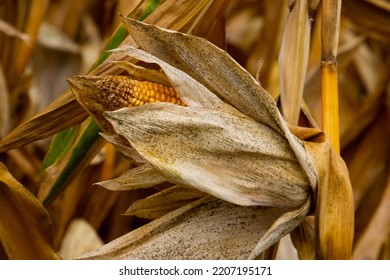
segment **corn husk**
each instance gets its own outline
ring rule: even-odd
[[[351,231],[342,229],[342,225],[349,225],[352,219],[353,205],[351,201],[343,202],[342,197],[349,197],[350,185],[347,171],[340,157],[334,152],[329,143],[320,131],[288,126],[281,116],[275,103],[265,90],[240,66],[224,52],[202,39],[130,20],[124,19],[129,32],[144,51],[127,46],[114,51],[141,61],[158,65],[183,102],[189,106],[184,107],[167,103],[156,103],[116,110],[107,101],[99,99],[94,83],[99,77],[77,77],[70,80],[70,84],[79,102],[98,122],[107,133],[122,139],[121,143],[132,147],[153,166],[158,173],[171,183],[191,187],[233,204],[244,206],[271,206],[285,210],[266,227],[265,233],[258,236],[260,240],[246,257],[255,258],[301,223],[315,200],[317,192],[340,191],[336,205],[340,210],[326,217],[332,224],[331,249],[335,252],[333,256],[339,258],[350,258],[352,242]],[[175,258],[179,256],[187,258],[199,258],[203,253],[189,254],[183,246],[176,245],[176,254],[172,255],[168,245],[164,248],[164,242],[154,230],[152,235],[165,250],[164,258]],[[121,239],[123,243],[130,244],[151,234],[147,225]],[[114,257],[121,244],[117,241],[89,257]],[[178,213],[188,210],[189,204],[153,221],[157,223],[165,223]],[[132,251],[142,249],[131,245],[116,258],[135,256]],[[182,234],[187,219],[173,226],[174,233]],[[333,206],[331,201],[322,200],[319,206],[326,210]]]

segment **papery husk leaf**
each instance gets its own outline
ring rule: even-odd
[[[53,229],[50,217],[45,209],[33,195],[17,181],[13,178],[4,165],[0,162],[0,242],[8,259],[26,259],[30,260],[37,259],[57,259],[59,258],[54,250],[53,237]]]
[[[312,198],[308,197],[304,204],[299,208],[295,210],[285,213],[274,222],[268,231],[264,234],[251,253],[247,259],[254,259],[267,249],[278,241],[284,236],[290,232],[299,225],[309,212],[311,204],[311,199]]]
[[[194,189],[180,186],[174,186],[169,188],[143,199],[138,200],[129,207],[124,214],[127,215],[134,215],[143,218],[152,220],[160,217],[195,200],[206,195]]]
[[[294,127],[291,127],[293,133],[304,141],[305,148],[315,168],[319,183],[316,201],[316,226],[315,235],[317,247],[316,250],[316,258],[325,259],[351,259],[354,231],[354,205],[351,185],[347,168],[344,162],[341,158],[333,149],[324,134],[318,130]]]
[[[148,162],[145,158],[140,155],[136,150],[129,145],[128,141],[117,135],[113,134],[100,133],[101,136],[108,142],[112,143],[122,154],[128,161],[133,162],[137,165],[147,164]]]
[[[146,68],[127,61],[112,61],[112,65],[115,66],[122,68],[131,77],[142,80],[154,81],[155,83],[162,84],[167,86],[171,85],[170,84],[165,75],[160,71],[155,70]]]
[[[273,116],[277,110],[273,100],[250,74],[230,57],[227,53],[213,45],[206,40],[201,38],[167,30],[154,26],[142,23],[125,17],[123,21],[129,33],[143,50],[155,56],[163,61],[189,75],[217,95],[231,104],[236,108],[258,122],[264,123],[280,132],[279,126]]]
[[[291,11],[286,22],[282,40],[281,49],[279,53],[279,65],[281,92],[281,103],[283,115],[286,121],[292,125],[298,125],[298,121],[301,108],[301,103],[305,79],[308,65],[310,41],[310,23],[308,2],[305,0],[300,0],[296,2]]]
[[[138,107],[126,108],[106,113],[106,117],[118,134],[124,136],[137,151],[142,155],[169,181],[177,184],[188,185],[230,202],[242,205],[260,205],[293,208],[302,205],[306,199],[310,190],[310,185],[286,139],[281,136],[267,126],[262,126],[250,119],[241,115],[234,115],[228,112],[211,110],[204,108],[184,107],[166,103],[155,103]]]
[[[219,200],[207,198],[202,198],[178,209],[131,232],[86,255],[80,257],[80,259],[176,259],[184,260],[193,259],[246,259],[259,238],[264,234],[275,220],[283,214],[282,210],[272,207],[242,207]]]
[[[314,189],[317,184],[315,173],[299,140],[291,134],[286,124],[278,110],[274,101],[270,96],[249,73],[236,62],[225,52],[210,43],[204,39],[164,29],[129,19],[124,17],[124,23],[130,34],[141,47],[150,54],[144,54],[128,48],[124,51],[130,56],[137,55],[137,59],[156,63],[161,67],[183,99],[186,104],[193,106],[193,103],[187,103],[187,95],[180,92],[180,88],[177,88],[173,79],[176,74],[170,75],[164,65],[169,64],[171,68],[184,72],[245,114],[257,122],[270,127],[287,138],[302,168],[309,179],[311,185]],[[188,97],[200,99],[203,93],[192,91]],[[221,106],[221,109],[226,110],[227,106]]]
[[[238,114],[238,111],[218,98],[218,97],[203,85],[184,72],[174,67],[154,56],[144,51],[129,46],[117,49],[112,51],[118,53],[122,53],[128,56],[142,61],[148,63],[154,63],[159,65],[169,80],[172,87],[174,87],[180,98],[186,105],[193,107],[201,107],[218,109],[226,111],[230,111]],[[100,100],[91,94],[89,100],[84,101],[82,100],[88,97],[85,93],[80,94],[74,93],[80,102],[88,111],[88,107],[92,107],[93,103],[101,103],[103,108],[110,111],[110,106],[112,106],[108,101]],[[92,104],[90,106],[86,106],[88,101]],[[90,78],[84,76],[84,80]],[[92,88],[96,91],[96,86]],[[147,77],[143,77],[142,78],[147,79]],[[79,77],[83,79],[83,76]]]
[[[157,173],[157,171],[148,163],[131,169],[127,171],[120,176],[114,179],[100,182],[96,184],[109,190],[114,191],[122,191],[133,190],[137,189],[148,188],[165,182],[165,179]]]

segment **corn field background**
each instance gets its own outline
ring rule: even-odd
[[[390,259],[390,178],[389,174],[390,144],[390,0],[333,1],[305,0],[288,1],[224,0],[153,0],[147,1],[97,0],[1,0],[0,8],[0,259],[341,259]],[[316,155],[330,155],[329,161],[309,155],[311,164],[306,165],[280,152],[286,159],[271,172],[265,165],[265,177],[301,186],[310,201],[280,187],[277,198],[268,193],[254,204],[256,195],[242,190],[232,194],[229,186],[221,190],[203,189],[203,184],[225,177],[227,185],[251,164],[268,165],[239,153],[228,161],[221,153],[201,154],[203,147],[218,140],[216,133],[189,148],[169,138],[155,138],[170,147],[169,153],[157,144],[150,146],[155,136],[139,133],[138,122],[147,120],[151,131],[161,111],[199,116],[199,122],[213,107],[221,109],[218,116],[223,119],[232,112],[237,130],[225,135],[250,139],[255,115],[267,110],[277,119],[263,125],[273,131],[288,127],[291,131],[278,132],[291,143],[297,137],[303,141],[324,143],[317,129],[323,130],[333,148],[318,150]],[[95,81],[118,75],[164,84],[179,93],[173,96],[188,106],[178,110],[176,105],[141,106],[122,115],[105,113],[122,107],[96,94]],[[189,157],[196,162],[199,150],[201,159],[224,159],[220,167],[191,182],[197,168],[186,170]],[[238,94],[242,85],[233,83],[237,77],[259,92],[264,108],[256,107],[249,95],[243,102]],[[226,62],[228,68],[218,65],[209,73],[198,72],[208,60]],[[329,185],[344,179],[344,189],[321,188],[322,177],[330,178]],[[318,186],[314,189],[309,170],[318,160],[324,168],[323,174],[314,166]],[[204,38],[231,56],[235,62],[223,52],[182,33]],[[175,174],[166,166],[172,158],[181,163]],[[268,95],[276,102],[285,122],[278,119]],[[228,173],[229,165],[237,164],[237,174]],[[195,87],[204,89],[205,95],[190,92]],[[181,32],[177,34],[158,30],[154,26]],[[219,60],[210,56],[200,59],[209,49]],[[152,152],[159,154],[161,161],[153,161]],[[141,54],[127,46],[144,49]],[[134,122],[129,130],[121,124]],[[290,172],[299,165],[305,170]],[[262,88],[248,76],[247,72],[259,82]],[[184,62],[175,61],[182,54]],[[233,85],[221,83],[226,78]],[[191,119],[183,123],[189,128]]]

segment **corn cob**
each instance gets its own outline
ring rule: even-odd
[[[105,99],[113,105],[119,107],[127,107],[143,105],[147,103],[162,102],[168,102],[179,105],[185,106],[185,103],[179,99],[175,90],[171,87],[148,81],[141,81],[130,78],[126,76],[113,76],[109,75],[101,77],[96,83],[99,94],[99,98]]]

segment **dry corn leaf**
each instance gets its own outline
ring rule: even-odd
[[[264,60],[261,66],[261,75],[259,76],[261,84],[267,89],[272,82],[271,80],[273,68],[277,66],[276,60],[280,46],[281,39],[283,32],[283,27],[287,18],[288,6],[287,0],[279,0],[275,1],[264,1],[263,3],[265,11],[264,14],[264,24],[261,20],[263,19],[258,19],[263,25],[259,33],[260,33],[255,45],[249,56],[246,69],[253,75],[258,71],[259,61]],[[253,26],[253,18],[251,21],[243,26]],[[253,14],[253,10],[251,7],[250,10]],[[248,18],[247,16],[243,18]]]
[[[304,0],[298,0],[295,3],[287,19],[283,35],[281,47],[279,54],[279,65],[281,93],[281,103],[283,116],[288,123],[297,126],[300,112],[305,78],[307,70],[309,56],[310,38],[310,25],[308,1]]]
[[[290,234],[292,242],[297,250],[298,256],[300,260],[314,260],[315,258],[314,225],[314,216],[307,216],[296,229],[293,230]]]
[[[147,163],[131,169],[124,173],[120,176],[114,179],[100,182],[96,184],[109,190],[114,191],[122,191],[138,189],[143,188],[148,188],[162,183],[166,180],[162,176],[158,174],[154,168],[148,163]]]
[[[190,29],[187,33],[205,38],[214,44],[222,49],[226,49],[226,37],[225,24],[227,11],[231,4],[229,1],[221,0],[214,0],[209,2],[207,6],[203,9],[199,17],[195,20]]]
[[[298,257],[296,249],[295,250],[294,246],[291,241],[290,235],[288,235],[284,237],[279,241],[279,245],[276,257],[275,259],[278,260],[298,260]]]
[[[10,108],[8,88],[6,82],[3,70],[3,66],[0,62],[0,138],[3,138],[6,133],[8,133],[10,121]]]
[[[290,211],[285,213],[275,220],[271,227],[267,231],[254,248],[248,258],[249,259],[254,259],[262,253],[268,248],[277,242],[283,237],[289,233],[299,225],[302,221],[308,214],[310,209],[311,202],[309,197],[303,204],[303,205],[295,210]]]
[[[70,224],[66,233],[64,237],[59,251],[59,255],[64,259],[73,259],[90,251],[98,248],[102,246],[103,242],[94,228],[86,221],[82,219],[75,219]]]
[[[42,112],[26,123],[13,130],[4,137],[0,142],[0,153],[12,149],[25,145],[31,142],[46,138],[59,131],[68,127],[76,125],[87,118],[87,115],[85,111],[75,100],[70,91],[68,91],[58,99],[52,103]]]
[[[31,41],[31,36],[22,32],[21,32],[13,26],[5,21],[1,19],[0,20],[0,32],[3,33],[8,34],[6,35],[16,37],[22,40],[27,44]]]
[[[19,182],[15,180],[2,163],[0,163],[0,221],[0,242],[4,249],[7,258],[12,259],[59,259],[53,248],[53,230],[51,221],[49,216],[44,208],[33,195],[24,188]]]
[[[390,76],[390,55],[383,59],[379,53],[369,48],[369,41],[358,48],[354,58],[354,62],[356,74],[353,70],[347,69],[340,80],[340,92],[343,93],[340,97],[340,105],[344,109],[340,111],[340,122],[341,120],[340,132],[344,145],[349,143],[361,133],[366,127],[370,125],[376,116],[379,109],[382,104],[382,100],[383,92]],[[363,61],[364,65],[360,65]],[[358,60],[361,62],[356,62]],[[374,74],[375,78],[372,76]]]
[[[390,10],[373,4],[368,1],[358,0],[360,1],[348,0],[343,0],[343,13],[360,28],[371,33],[375,36],[379,36],[387,41],[390,36],[390,29],[388,28],[390,25]]]
[[[357,242],[354,249],[353,256],[354,259],[374,260],[379,258],[381,248],[384,246],[387,239],[390,233],[390,219],[389,215],[390,207],[390,177],[388,177],[387,185],[376,210],[365,231],[361,237]]]
[[[366,131],[365,134],[360,136],[360,142],[355,144],[353,148],[353,154],[349,156],[347,155],[344,157],[348,166],[354,193],[355,206],[356,210],[360,205],[365,203],[364,199],[368,192],[372,190],[373,187],[378,180],[387,174],[387,163],[389,160],[390,144],[388,140],[390,136],[390,129],[388,125],[388,115],[382,111],[374,120],[374,121]]]
[[[317,245],[316,250],[316,258],[325,259],[351,259],[354,231],[354,206],[351,183],[346,165],[339,155],[332,149],[329,142],[323,133],[313,129],[299,128],[292,128],[293,131],[300,139],[305,140],[305,148],[315,168],[318,179],[318,186],[316,212],[316,226],[315,233]]]
[[[191,188],[187,188],[179,186],[174,186],[167,189],[157,193],[144,199],[139,200],[135,202],[126,210],[125,215],[134,215],[142,218],[149,219],[155,219],[160,217],[176,209],[204,196],[205,194]]]
[[[189,259],[246,259],[258,240],[267,230],[276,219],[284,212],[278,208],[256,207],[242,207],[219,200],[203,198],[180,208],[158,219],[119,238],[96,250],[79,258],[82,259]]]
[[[389,236],[388,236],[386,241],[381,249],[381,251],[379,257],[380,260],[390,260],[390,233]]]

